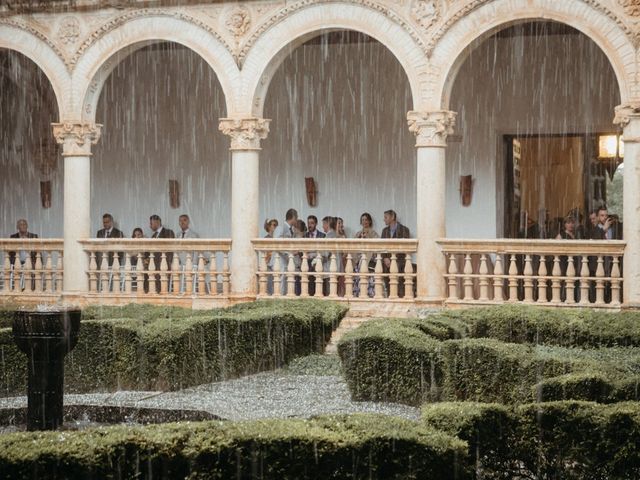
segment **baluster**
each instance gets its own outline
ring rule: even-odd
[[[168,275],[169,277],[168,270],[169,272],[168,264],[166,256],[166,252],[161,252],[160,270],[161,274],[160,275],[160,293],[165,296],[168,292]]]
[[[525,255],[525,263],[523,272],[524,278],[523,282],[524,290],[524,301],[528,303],[534,302],[533,301],[534,284],[533,277],[533,264],[531,255]]]
[[[16,252],[14,263],[14,275],[13,292],[21,292],[21,279],[23,274],[18,252]]]
[[[145,265],[145,259],[143,253],[138,251],[137,256],[137,261],[135,279],[136,277],[136,290],[137,294],[144,294],[145,274],[141,272],[143,272],[148,269],[148,265]]]
[[[488,301],[489,299],[488,293],[489,289],[489,282],[488,273],[489,273],[486,254],[482,254],[480,260],[479,275],[480,273],[479,284],[479,288],[480,294],[479,301]]]
[[[149,294],[157,294],[156,281],[156,277],[155,273],[156,269],[155,260],[155,255],[150,253],[149,260],[148,270],[149,284]]]
[[[464,263],[463,272],[464,276],[463,278],[464,296],[464,300],[474,300],[473,287],[473,277],[470,276],[473,274],[473,269],[470,254],[466,254],[464,258]]]
[[[8,252],[4,252],[3,269],[3,291],[8,293],[11,289],[11,264]]]
[[[346,253],[345,274],[345,298],[353,298],[354,269],[353,264],[353,258],[351,253]]]
[[[170,268],[171,272],[171,291],[173,295],[178,295],[180,294],[183,278],[183,273],[181,269],[182,265],[181,264],[180,257],[176,252],[173,256]],[[186,275],[185,271],[184,275]]]
[[[411,299],[415,298],[413,285],[414,283],[413,270],[413,265],[411,261],[411,253],[406,253],[405,267],[404,271],[405,275],[405,287],[404,298]]]
[[[229,279],[230,275],[229,268],[229,261],[228,263],[229,256],[229,252],[224,252],[223,257],[223,263],[222,286],[222,293],[225,297],[229,295],[230,284]],[[216,289],[215,291],[217,295],[217,273],[216,276]],[[212,261],[212,267],[213,265],[213,260]],[[213,275],[212,278],[213,281]]]
[[[46,258],[45,267],[45,291],[48,293],[53,293],[54,290],[53,285],[53,277],[52,262],[52,258],[53,252],[49,252]]]
[[[97,275],[96,272],[97,268],[96,257],[95,252],[91,251],[90,253],[89,270],[89,290],[92,294],[98,291]]]
[[[185,261],[184,272],[184,282],[185,288],[184,293],[189,296],[193,294],[193,261],[191,255],[186,255]]]
[[[31,277],[32,277],[33,266],[30,253],[28,253],[25,262],[23,266],[24,289],[27,294],[33,291],[32,281]]]
[[[396,253],[392,253],[390,258],[389,275],[389,292],[388,299],[398,299],[398,272],[397,257]]]
[[[32,276],[34,279],[33,281],[34,291],[38,293],[42,293],[42,258],[41,253],[39,250],[36,254],[36,258],[34,268],[34,275]]]
[[[59,251],[57,252],[56,275],[56,292],[62,292],[63,284],[63,278],[64,274],[63,269],[63,251]]]
[[[108,254],[104,251],[101,256],[100,270],[98,275],[100,288],[100,292],[109,292],[109,279],[108,262],[107,257],[108,259]]]
[[[281,261],[281,257],[279,252],[273,252],[272,255],[274,255],[274,264],[273,269],[274,273],[273,278],[273,296],[280,297],[281,293],[282,273],[281,273],[283,266]]]
[[[258,268],[258,295],[267,295],[268,275],[268,267],[266,259],[267,255],[267,252],[260,251],[258,254],[259,263]]]
[[[302,252],[301,267],[301,297],[309,297],[309,278],[308,274],[309,270],[308,259],[308,255],[306,251]]]
[[[584,305],[589,304],[589,284],[590,280],[589,275],[588,256],[584,255],[582,257],[580,272],[580,297],[579,304]]]
[[[113,291],[119,293],[121,288],[121,276],[120,269],[119,254],[114,254],[113,262],[112,266],[113,284]]]
[[[509,292],[509,296],[508,301],[513,302],[518,302],[518,277],[517,279],[518,272],[516,260],[516,255],[512,254],[510,258],[510,263],[508,273]]]
[[[503,282],[502,275],[504,274],[501,255],[497,252],[494,270],[493,287],[494,287],[493,296],[494,301],[501,303],[505,302],[504,301]]]
[[[338,283],[337,274],[338,270],[337,263],[337,257],[335,252],[332,252],[330,256],[329,270],[330,274],[329,279],[329,298],[337,298]]]
[[[605,283],[603,278],[605,277],[604,264],[604,259],[602,255],[598,255],[597,261],[596,278],[596,305],[604,305]]]
[[[611,276],[611,306],[619,306],[621,301],[620,296],[621,291],[620,282],[620,275],[619,260],[618,256],[614,256],[612,261]]]
[[[546,256],[541,254],[540,261],[538,271],[538,277],[537,281],[538,285],[538,303],[547,303],[547,279],[541,277],[546,277],[548,273],[546,265]]]
[[[368,295],[369,282],[368,269],[368,256],[364,252],[360,254],[359,265],[358,285],[359,287],[356,292],[356,298],[366,298]]]
[[[295,297],[295,271],[296,273],[294,258],[294,254],[290,251],[288,256],[287,273],[286,277],[287,279],[287,290],[286,297]]]
[[[560,260],[558,255],[555,255],[553,260],[552,277],[552,297],[551,302],[555,304],[561,303],[561,275]]]
[[[374,298],[379,299],[384,298],[383,281],[383,275],[382,253],[377,253],[376,258],[374,283]]]
[[[198,271],[197,275],[198,277],[198,290],[197,292],[198,296],[202,296],[206,295],[206,272],[205,267],[204,254],[200,251],[198,258],[198,263],[197,267]]]
[[[570,304],[575,304],[575,278],[576,274],[574,261],[577,261],[577,258],[573,256],[567,256],[567,267],[565,284],[566,290],[566,296],[565,303]]]
[[[322,259],[321,252],[317,252],[317,255],[315,261],[315,273],[316,271],[315,280],[315,295],[313,296],[321,297],[324,295],[323,288],[323,278],[324,280],[323,271],[323,264]]]
[[[449,297],[447,298],[451,301],[455,301],[459,299],[458,292],[458,281],[457,272],[458,274],[457,262],[455,254],[451,253],[449,256],[448,277]]]
[[[133,278],[132,270],[131,255],[129,252],[125,252],[124,275],[124,293],[128,295],[132,294],[132,284]]]

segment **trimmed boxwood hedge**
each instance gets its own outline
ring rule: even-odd
[[[627,402],[610,405],[604,405],[592,402],[561,401],[557,402],[535,403],[511,407],[495,404],[459,403],[428,404],[423,407],[422,418],[426,426],[444,431],[468,442],[467,471],[475,471],[477,478],[496,479],[526,478],[549,479],[640,479],[640,404],[636,402]]]
[[[544,400],[576,399],[609,402],[638,399],[640,391],[640,347],[640,338],[636,338],[637,324],[627,332],[617,331],[640,319],[636,312],[606,313],[602,320],[607,326],[594,326],[595,318],[585,311],[566,312],[570,318],[561,320],[544,316],[553,310],[509,306],[497,308],[450,311],[434,314],[424,319],[385,319],[373,320],[346,334],[339,343],[338,350],[353,399],[393,401],[417,406],[426,401],[470,401],[516,403]],[[580,343],[581,348],[563,346],[569,337]],[[588,375],[598,374],[601,383],[586,380]],[[534,335],[536,325],[544,332]],[[520,324],[525,333],[517,333]],[[492,334],[499,338],[487,338]]]
[[[293,358],[323,351],[333,331],[347,312],[347,308],[338,304],[315,300],[260,301],[217,310],[202,311],[171,307],[159,307],[144,305],[130,305],[123,307],[92,307],[84,310],[78,346],[67,356],[65,363],[65,391],[70,392],[84,392],[120,389],[147,390],[173,390],[273,369],[286,365]],[[0,393],[7,395],[24,393],[26,382],[26,358],[14,345],[10,328],[0,329],[0,353],[4,366],[0,380]]]
[[[467,447],[465,443],[448,434],[428,428],[415,422],[377,415],[322,416],[308,420],[267,420],[247,422],[207,422],[155,425],[144,427],[111,427],[75,432],[16,433],[0,436],[0,477],[15,479],[70,479],[151,478],[166,479],[187,478],[210,479],[250,478],[271,479],[426,479],[470,479],[470,472],[464,470]]]

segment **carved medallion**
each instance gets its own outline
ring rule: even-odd
[[[640,0],[617,0],[618,4],[623,8],[625,13],[630,16],[636,17],[640,17]]]
[[[248,32],[251,24],[251,16],[249,10],[243,6],[238,6],[231,11],[228,15],[225,24],[229,32],[232,33],[237,40]]]
[[[75,17],[65,17],[62,21],[58,32],[58,36],[62,43],[66,45],[72,45],[78,41],[80,34],[80,27],[78,19]]]
[[[413,19],[424,31],[428,30],[437,22],[440,17],[440,9],[439,0],[414,0],[411,10],[411,15]]]

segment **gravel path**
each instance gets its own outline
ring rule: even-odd
[[[120,392],[100,394],[73,394],[65,395],[65,405],[102,405],[147,408],[202,410],[228,420],[248,420],[264,418],[308,417],[325,414],[337,414],[363,412],[384,414],[415,420],[419,419],[420,409],[398,404],[371,402],[352,402],[345,381],[341,376],[329,375],[295,375],[282,371],[257,374],[239,379],[210,384],[173,392]],[[0,398],[0,408],[13,408],[26,406],[26,397]]]

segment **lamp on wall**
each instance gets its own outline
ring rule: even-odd
[[[604,166],[611,180],[612,180],[619,163],[624,159],[624,142],[620,134],[603,134],[598,136],[598,159],[605,164]]]

